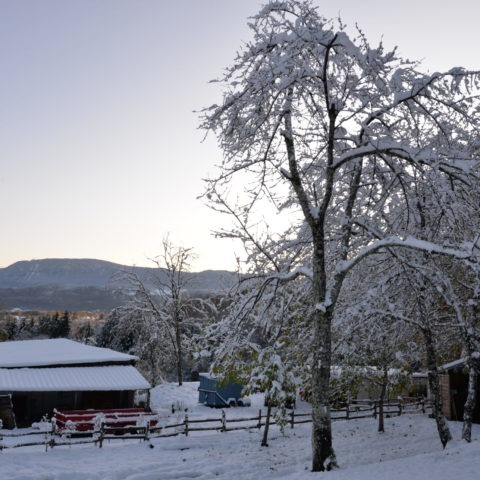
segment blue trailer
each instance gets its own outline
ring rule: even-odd
[[[200,373],[199,376],[200,384],[198,389],[199,393],[199,402],[208,406],[218,408],[240,406],[246,406],[250,404],[249,399],[245,399],[240,396],[244,387],[240,384],[232,382],[221,384],[220,381],[205,373]]]

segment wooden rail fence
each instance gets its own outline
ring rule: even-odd
[[[45,450],[59,446],[70,446],[82,444],[93,444],[102,449],[105,441],[126,440],[137,440],[144,442],[156,438],[164,438],[182,435],[188,436],[193,432],[215,431],[224,432],[242,430],[261,429],[265,424],[266,417],[260,408],[257,416],[242,418],[231,418],[227,420],[224,409],[220,417],[195,419],[186,414],[183,421],[179,423],[150,427],[149,424],[137,426],[108,426],[102,423],[98,429],[86,432],[57,431],[54,422],[49,430],[16,433],[12,431],[2,430],[0,425],[0,452],[6,449],[34,446],[44,446]],[[355,401],[342,408],[331,410],[332,420],[349,420],[365,418],[376,418],[378,414],[378,401]],[[426,413],[431,407],[430,403],[422,400],[408,402],[384,402],[384,413],[385,417],[402,415],[404,413]],[[297,412],[293,410],[287,415],[287,423],[292,429],[296,425],[313,422],[311,412]],[[275,425],[276,421],[272,417],[269,425]],[[28,440],[16,442],[16,438]]]

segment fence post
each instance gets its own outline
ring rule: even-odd
[[[293,430],[294,426],[294,409],[292,409],[291,414],[291,427]]]
[[[51,421],[51,429],[50,433],[51,441],[54,445],[55,443],[55,439],[57,431],[56,427],[56,423],[54,418],[52,418]]]
[[[262,424],[261,421],[262,423],[262,412],[260,408],[259,413],[259,418],[258,425],[258,429],[260,429]]]
[[[399,416],[403,415],[402,414],[402,405],[400,401],[399,403]]]
[[[48,449],[48,445],[52,450],[55,445],[55,423],[53,418],[52,417],[51,424],[51,428],[49,432],[46,431],[45,437],[47,440],[47,436],[48,434],[49,438],[47,445],[46,443],[46,452]]]
[[[184,423],[185,426],[184,431],[185,436],[188,437],[188,414],[185,414],[185,418]]]
[[[377,403],[376,399],[373,403],[374,407],[373,412],[373,418],[376,419],[377,417]]]
[[[150,424],[148,420],[147,419],[146,427],[145,425],[145,430],[144,441],[148,441],[149,439],[149,434]]]
[[[48,447],[50,442],[49,441],[49,432],[45,430],[45,437],[44,435],[45,443],[45,452],[49,451],[48,450]]]
[[[350,418],[350,404],[348,401],[346,404],[346,420],[349,420]]]
[[[426,413],[425,406],[425,402],[423,398],[421,400],[422,413],[424,414]]]
[[[102,448],[103,444],[104,434],[104,422],[101,422],[100,427],[99,444],[99,448]]]
[[[222,424],[221,431],[224,432],[226,431],[226,415],[224,410],[222,410],[222,415],[221,422]]]

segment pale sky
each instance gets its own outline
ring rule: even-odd
[[[213,239],[210,232],[229,221],[209,210],[198,197],[204,190],[202,178],[214,173],[222,155],[213,138],[202,143],[203,133],[199,131],[196,110],[221,101],[221,90],[207,81],[219,76],[233,60],[236,51],[250,36],[246,18],[258,12],[261,0],[0,0],[0,268],[18,261],[45,258],[96,258],[131,265],[151,265],[148,259],[159,254],[163,237],[170,232],[172,242],[194,248],[198,256],[194,270],[235,268],[235,251],[230,241]],[[480,2],[476,0],[348,0],[314,1],[326,18],[339,15],[348,26],[358,23],[373,45],[382,37],[386,47],[398,46],[400,54],[411,59],[422,59],[426,70],[435,71],[461,66],[480,70]]]

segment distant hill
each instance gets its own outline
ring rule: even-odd
[[[133,272],[150,288],[154,288],[153,274],[162,280],[166,280],[165,271],[156,268],[132,267],[96,259],[46,259],[17,262],[5,268],[0,268],[0,309],[20,308],[25,309],[58,310],[99,310],[104,311],[109,310],[126,302],[128,298],[125,282],[120,279],[122,272]],[[227,271],[209,271],[185,273],[187,280],[186,288],[189,292],[203,295],[227,291],[237,282],[237,275]]]

